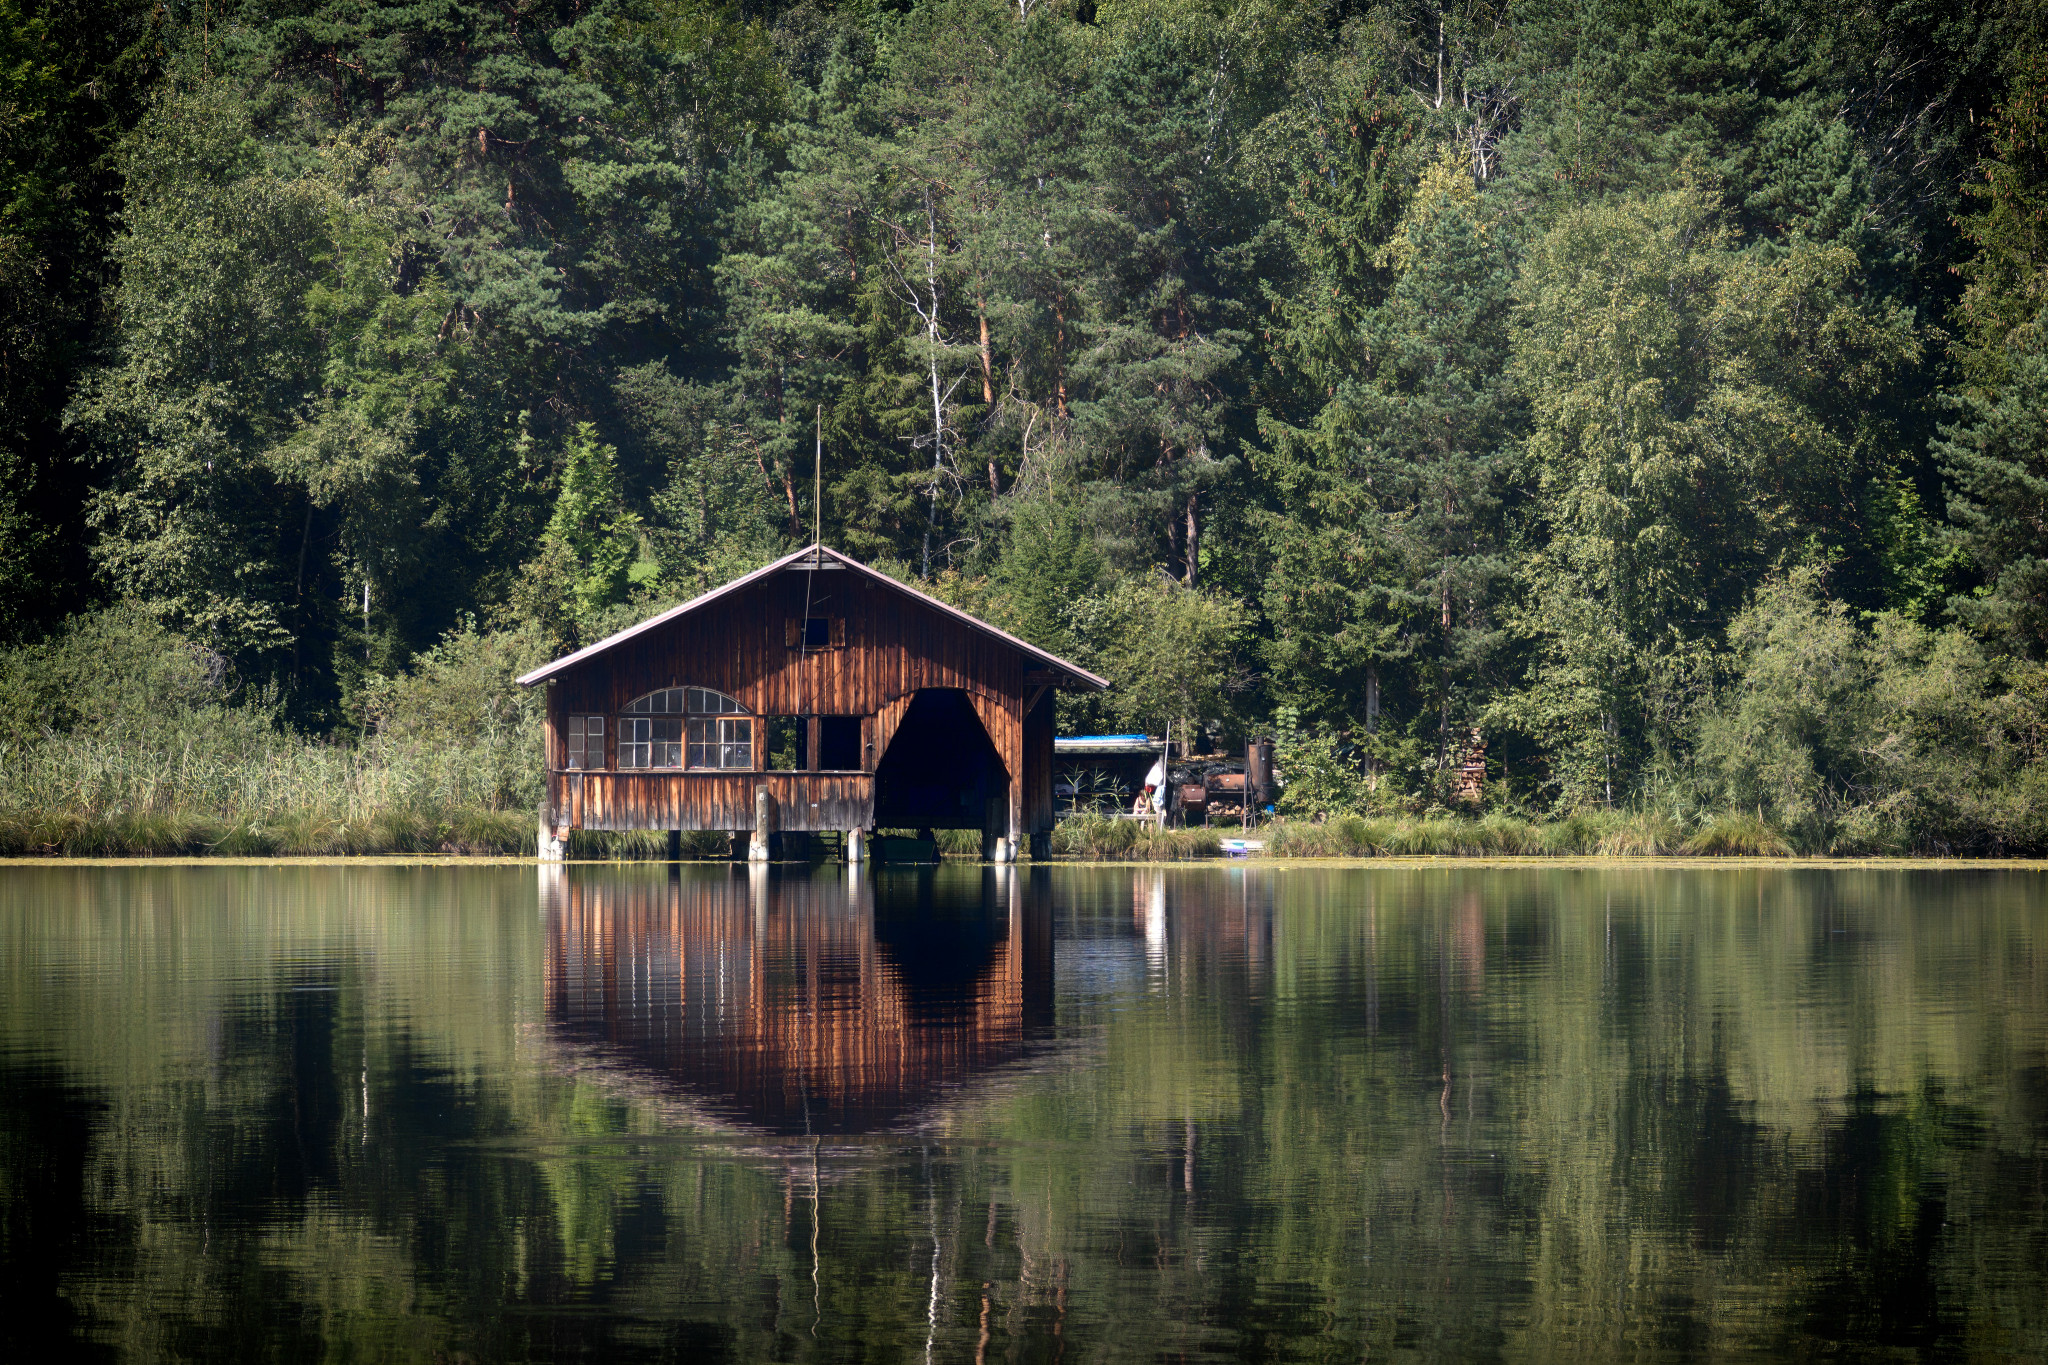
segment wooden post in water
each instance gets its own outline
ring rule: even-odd
[[[766,784],[757,787],[755,794],[755,821],[749,844],[748,859],[750,863],[765,863],[770,860],[772,838],[776,823],[776,802]]]

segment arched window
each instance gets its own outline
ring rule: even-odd
[[[752,717],[735,699],[708,688],[680,687],[658,690],[630,702],[619,718],[617,737],[618,766],[623,769],[752,769]]]

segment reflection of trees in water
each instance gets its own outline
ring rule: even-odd
[[[783,877],[761,868],[653,877],[579,869],[542,874],[547,939],[545,989],[550,1032],[586,1063],[623,1069],[655,1089],[682,1088],[731,1121],[772,1133],[860,1133],[888,1128],[914,1117],[946,1088],[1022,1056],[1029,1026],[1050,1016],[1050,907],[1031,911],[1012,871],[884,871]]]
[[[2038,875],[1445,868],[1018,871],[1056,906],[1058,1038],[1086,1043],[999,1086],[946,1083],[914,1134],[811,1142],[678,1129],[654,1085],[597,1086],[555,1064],[557,954],[572,945],[627,1006],[691,946],[660,924],[661,873],[578,871],[649,889],[603,936],[558,934],[534,911],[532,870],[239,872],[14,873],[0,888],[0,1044],[35,1067],[1,1068],[0,1177],[90,1231],[5,1243],[0,1255],[62,1285],[72,1311],[143,1356],[307,1354],[324,1334],[336,1355],[742,1359],[917,1353],[933,1330],[936,1359],[1239,1355],[1620,1356],[1724,1352],[2048,1356],[2048,922]],[[893,1065],[857,1037],[868,1008],[899,1034],[957,1027],[997,985],[1008,915],[926,916],[913,879],[877,899],[864,934],[844,911],[793,902],[719,932],[748,951],[702,970],[779,1003],[783,1032],[742,1034],[806,1058],[805,1089]],[[972,1073],[976,1045],[957,1032],[931,1065]],[[845,1037],[790,1017],[800,1003],[840,1016]]]

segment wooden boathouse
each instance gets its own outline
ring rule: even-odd
[[[752,859],[767,859],[775,832],[844,832],[848,858],[860,859],[868,832],[878,828],[979,828],[991,859],[1012,861],[1027,836],[1034,856],[1044,856],[1053,821],[1054,705],[1056,690],[1102,690],[1107,681],[829,548],[816,544],[518,678],[522,686],[546,685],[545,782],[538,846],[543,860],[560,860],[570,829],[747,832]]]

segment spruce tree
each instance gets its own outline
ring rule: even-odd
[[[1965,268],[1969,284],[1958,310],[1964,327],[1961,354],[1967,382],[1951,398],[1958,416],[1936,447],[1953,487],[1949,509],[1955,541],[1984,574],[1982,590],[1954,597],[1952,607],[1961,618],[2036,657],[2048,651],[2048,47],[2020,54],[2013,86],[1998,114],[1996,139],[1977,193],[1981,207],[1964,228],[1978,252]]]

